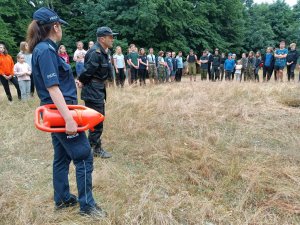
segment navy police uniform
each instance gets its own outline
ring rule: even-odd
[[[111,63],[111,59],[110,52],[106,52],[98,41],[87,53],[85,57],[84,70],[79,77],[79,81],[84,84],[81,93],[81,99],[85,101],[86,106],[95,110],[105,115],[105,109],[106,91],[105,82],[106,80],[111,81],[113,80],[113,68]],[[103,121],[94,127],[94,131],[89,130],[89,141],[92,148],[94,152],[94,156],[99,156],[103,158],[107,158],[111,157],[110,153],[106,152],[102,147],[101,141],[101,137],[103,130]],[[107,31],[107,35],[111,35],[115,34],[111,32],[110,28],[106,27],[102,27],[97,30],[97,36],[101,35],[105,36]]]
[[[80,132],[75,135],[69,136],[65,133],[51,133],[52,142],[54,149],[53,174],[54,200],[57,207],[66,206],[67,203],[75,204],[77,201],[76,196],[70,194],[70,191],[68,178],[70,162],[73,160],[76,170],[76,177],[78,192],[78,201],[80,205],[80,210],[86,212],[92,209],[96,206],[92,193],[92,182],[93,158],[90,145],[86,136],[85,132]],[[58,47],[52,40],[46,39],[35,46],[32,55],[32,73],[41,105],[48,104],[54,104],[47,89],[53,86],[58,86],[67,104],[77,104],[77,96],[76,87],[71,68],[57,53]],[[46,8],[42,8],[35,12],[33,19],[46,23],[58,22],[63,23],[54,11]],[[51,18],[56,20],[51,22]],[[50,21],[46,20],[50,17]]]

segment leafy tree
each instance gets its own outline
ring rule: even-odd
[[[239,53],[244,51],[265,49],[268,45],[275,46],[280,39],[286,39],[288,43],[295,42],[300,46],[300,1],[293,7],[288,6],[284,0],[278,0],[271,4],[254,4],[252,0],[0,0],[0,41],[5,42],[13,56],[19,51],[18,44],[25,39],[27,27],[31,20],[33,11],[42,6],[50,7],[71,25],[64,27],[64,35],[61,43],[66,45],[69,54],[76,49],[75,41],[82,40],[85,44],[91,40],[96,40],[96,29],[101,26],[108,26],[119,33],[115,41],[115,45],[120,45],[124,51],[131,42],[140,47],[154,47],[156,51],[161,50],[181,50],[187,53],[190,47],[199,52],[207,48],[211,50],[217,47],[222,51]]]

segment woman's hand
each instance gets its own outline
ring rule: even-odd
[[[8,75],[4,75],[4,77],[8,80],[12,79],[13,76],[11,75],[6,76]]]
[[[66,121],[66,134],[71,135],[73,135],[77,133],[78,125],[75,120],[71,117],[70,119]]]

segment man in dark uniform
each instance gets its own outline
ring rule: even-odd
[[[111,60],[109,48],[112,48],[114,39],[113,36],[118,34],[113,32],[109,27],[99,27],[96,32],[97,38],[97,42],[87,53],[85,57],[84,67],[84,71],[79,75],[79,80],[83,85],[81,95],[81,99],[85,101],[86,106],[95,110],[105,115],[105,105],[106,95],[105,82],[106,80],[111,81],[113,80],[113,68],[111,64]],[[94,131],[89,130],[89,141],[93,150],[94,157],[110,158],[111,154],[107,152],[102,148],[101,141],[101,135],[103,131],[103,122],[94,127]]]

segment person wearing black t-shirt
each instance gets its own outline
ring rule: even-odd
[[[148,62],[146,54],[144,48],[141,48],[139,51],[139,70],[138,70],[140,86],[145,85],[146,85],[146,73],[148,69]]]

